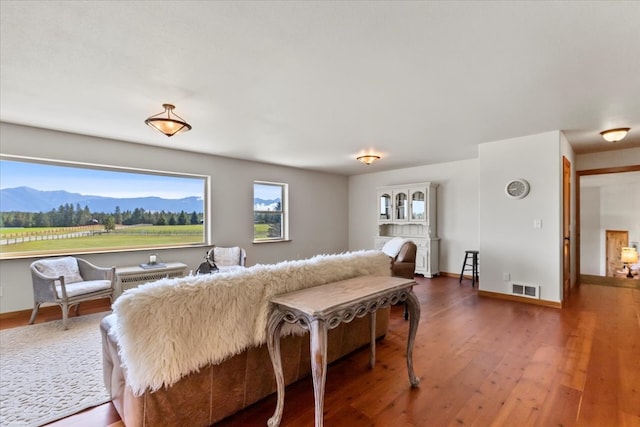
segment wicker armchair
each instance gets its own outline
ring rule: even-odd
[[[57,304],[61,307],[63,319],[63,328],[67,329],[68,310],[72,306],[76,306],[76,316],[78,312],[80,302],[108,297],[112,300],[115,281],[115,267],[103,268],[96,266],[83,259],[72,257],[61,257],[34,261],[30,266],[34,297],[34,307],[29,323],[33,325],[41,303],[52,303]]]
[[[246,250],[237,246],[229,247],[213,246],[207,253],[207,259],[214,263],[219,271],[227,271],[244,267],[246,262]]]

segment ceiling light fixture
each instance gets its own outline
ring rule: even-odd
[[[380,159],[380,156],[374,155],[361,155],[363,156],[358,156],[356,159],[363,163],[367,165],[369,165],[375,161]]]
[[[630,128],[614,128],[616,129],[611,129],[600,132],[603,138],[608,142],[617,142],[623,139],[627,134]]]
[[[175,106],[171,104],[162,104],[165,110],[158,114],[152,116],[146,119],[145,123],[167,136],[170,137],[181,132],[185,132],[192,129],[192,126],[179,116],[173,112]]]

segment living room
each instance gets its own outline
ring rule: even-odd
[[[478,291],[486,296],[512,298],[511,281],[539,285],[539,299],[524,301],[560,308],[568,295],[563,283],[563,157],[570,161],[570,235],[578,236],[580,221],[576,214],[577,174],[587,171],[640,170],[640,114],[637,92],[640,83],[637,71],[637,19],[640,12],[633,3],[553,3],[546,22],[545,11],[507,6],[486,28],[517,27],[518,21],[502,23],[513,12],[523,21],[529,12],[546,25],[541,37],[500,45],[498,31],[488,38],[499,47],[483,56],[461,30],[491,15],[474,4],[467,12],[462,3],[453,5],[454,22],[446,22],[438,57],[415,64],[410,58],[421,54],[417,36],[400,45],[386,25],[379,26],[391,12],[390,22],[401,26],[416,11],[430,24],[445,18],[430,17],[448,11],[443,3],[403,3],[400,11],[366,3],[326,6],[298,3],[294,6],[272,2],[273,10],[253,2],[215,6],[217,15],[193,9],[185,21],[170,19],[183,13],[176,1],[153,22],[143,2],[122,9],[111,3],[98,6],[53,2],[2,2],[1,155],[209,176],[211,216],[204,246],[81,254],[96,265],[124,267],[146,262],[152,252],[165,261],[181,261],[194,271],[210,245],[246,247],[248,266],[372,248],[377,227],[376,187],[428,181],[436,183],[440,274],[459,275],[465,250],[480,249],[482,278]],[[271,243],[254,243],[252,199],[255,180],[289,184],[289,240]],[[221,27],[220,41],[238,28],[244,50],[223,46],[224,60],[209,69],[204,58],[187,54],[161,59],[142,51],[167,37],[172,48],[188,45],[178,34],[188,32],[189,22]],[[0,259],[0,314],[31,310],[33,303],[29,266],[35,257]],[[501,72],[490,63],[522,49],[534,60],[555,41],[546,34],[583,36],[585,44],[563,44],[568,60],[546,64],[540,60]],[[334,57],[314,43],[284,44],[281,50],[271,51],[278,42],[320,30],[326,18],[336,34],[353,36],[363,56],[341,50],[342,39],[333,41]],[[194,126],[192,130],[168,139],[143,124],[165,102],[176,102],[178,112]],[[505,196],[505,183],[524,177],[531,186],[526,198],[514,200]],[[570,240],[569,289],[575,289],[580,274],[577,241]],[[627,137],[614,146],[605,142],[598,133],[612,127],[630,127]],[[125,30],[108,31],[95,24],[112,9]],[[382,157],[367,167],[354,158],[370,149]],[[346,29],[361,19],[367,22],[364,41]],[[428,73],[433,62],[452,64],[427,77],[423,87],[417,75]],[[620,26],[607,28],[596,37],[592,28],[620,18]],[[285,10],[291,27],[278,25],[277,15]],[[640,241],[640,225],[630,229],[629,241]],[[590,17],[579,25],[567,18],[585,13]],[[364,54],[379,47],[386,52],[382,59]],[[91,50],[105,45],[95,42],[112,38],[111,50]],[[198,53],[219,42],[213,39],[198,44]],[[226,80],[208,92],[204,80]],[[414,53],[396,57],[413,43],[418,43]],[[329,68],[326,75],[311,73],[310,68]],[[340,73],[347,64],[354,68],[343,80]],[[409,73],[412,77],[399,92],[395,89]],[[397,43],[385,50],[385,36]],[[331,30],[317,37],[334,40]],[[378,70],[367,80],[363,69]],[[343,28],[337,15],[350,18]],[[266,25],[272,31],[254,38]],[[498,84],[516,74],[508,86]],[[231,24],[219,20],[242,17]]]

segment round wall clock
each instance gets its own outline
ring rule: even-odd
[[[521,199],[527,196],[529,192],[530,188],[529,184],[526,180],[522,179],[513,179],[506,184],[505,191],[508,197],[516,199]]]

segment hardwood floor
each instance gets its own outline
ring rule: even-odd
[[[325,426],[389,426],[640,426],[640,290],[634,289],[583,284],[576,290],[563,310],[516,302],[479,297],[467,279],[461,286],[455,278],[440,277],[433,279],[419,278],[415,291],[421,303],[422,312],[414,353],[414,369],[422,381],[418,389],[409,387],[405,355],[408,322],[403,319],[401,306],[393,307],[389,333],[377,346],[377,365],[372,371],[368,367],[368,348],[363,349],[330,366],[327,375],[325,403]],[[282,426],[313,426],[313,405],[312,381],[306,379],[287,388]],[[49,425],[57,427],[100,426],[123,427],[111,404],[105,404]],[[271,396],[218,424],[222,426],[265,426],[275,407],[275,397]]]

